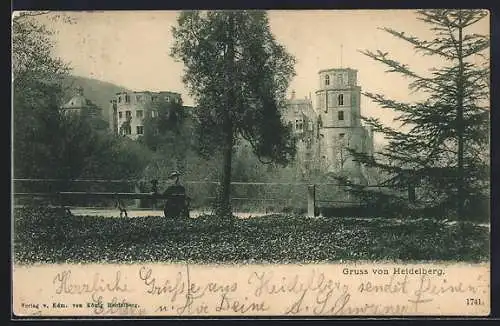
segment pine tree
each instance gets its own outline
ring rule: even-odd
[[[371,58],[388,66],[387,72],[400,74],[410,79],[410,91],[424,93],[425,99],[417,102],[407,103],[390,99],[382,94],[364,93],[382,108],[393,110],[399,114],[395,120],[401,124],[399,129],[384,126],[378,119],[363,118],[375,131],[383,134],[389,143],[386,147],[371,157],[351,151],[356,159],[367,166],[376,168],[390,175],[383,185],[402,191],[417,184],[419,200],[427,206],[433,205],[453,214],[461,221],[472,213],[482,199],[488,198],[489,184],[489,58],[485,55],[489,45],[488,36],[468,32],[469,28],[487,16],[487,12],[483,10],[461,10],[440,9],[436,10],[418,10],[418,19],[426,23],[434,34],[435,38],[431,40],[425,40],[388,28],[382,29],[395,37],[408,43],[418,52],[424,55],[441,57],[444,63],[442,67],[432,68],[426,76],[411,70],[409,66],[392,59],[387,52],[365,50],[360,52]]]
[[[231,216],[230,191],[233,150],[239,136],[248,141],[257,157],[264,163],[276,162],[285,166],[295,156],[295,143],[289,128],[282,124],[280,109],[284,107],[285,93],[291,78],[294,74],[294,60],[274,38],[270,30],[267,15],[262,11],[216,11],[202,12],[193,11],[182,13],[178,20],[178,26],[173,29],[175,43],[171,54],[185,64],[184,80],[197,104],[195,112],[196,130],[199,142],[200,152],[208,156],[212,155],[220,148],[223,156],[220,196],[218,203],[218,216],[223,217]]]

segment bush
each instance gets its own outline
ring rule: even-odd
[[[473,224],[465,225],[466,235],[460,232],[457,224],[424,219],[403,221],[380,218],[366,219],[326,218],[312,218],[291,214],[275,214],[257,218],[235,219],[233,223],[225,224],[213,216],[207,215],[200,218],[176,221],[156,216],[129,218],[109,218],[90,216],[71,216],[63,210],[25,208],[15,210],[15,224],[14,245],[15,261],[19,263],[103,262],[116,263],[146,261],[187,261],[199,263],[288,263],[333,262],[341,260],[439,260],[480,261],[489,259],[489,233],[487,229]]]

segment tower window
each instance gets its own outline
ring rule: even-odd
[[[342,111],[338,111],[338,118],[339,122],[340,120],[344,120],[344,112]]]
[[[338,104],[339,106],[343,106],[344,105],[344,101],[343,101],[344,99],[343,94],[339,94],[338,97]]]
[[[125,96],[125,103],[130,103],[130,97],[127,93]]]
[[[326,86],[330,85],[330,79],[329,75],[326,75],[325,78],[325,84]]]

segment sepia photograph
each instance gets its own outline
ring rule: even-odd
[[[12,12],[12,178],[12,312],[16,317],[191,316],[449,316],[488,316],[490,306],[490,12],[482,9],[356,10],[42,11]]]

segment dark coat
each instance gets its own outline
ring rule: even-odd
[[[185,189],[182,185],[176,184],[167,188],[163,194],[166,198],[166,202],[164,207],[164,211],[165,217],[169,217],[176,218],[182,216],[188,215],[188,209],[187,198]]]

